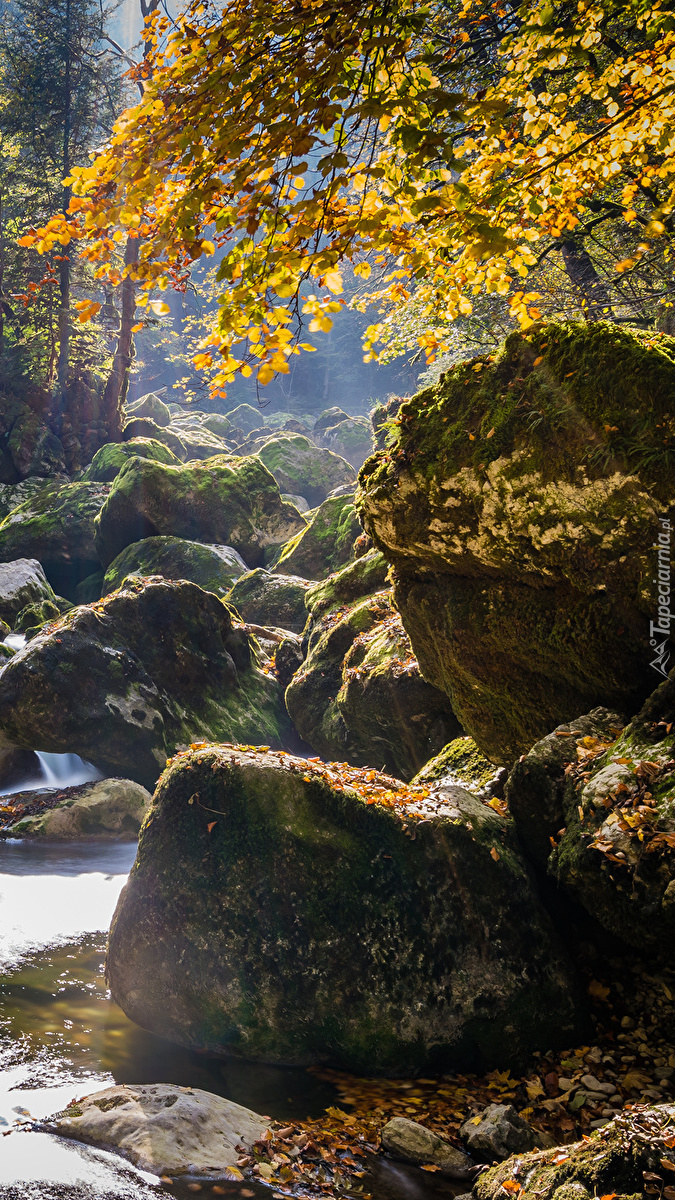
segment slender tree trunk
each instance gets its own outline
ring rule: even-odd
[[[59,339],[58,384],[61,408],[64,408],[69,363],[70,319],[70,297],[71,269],[69,245],[62,248],[59,270],[60,307],[59,312]],[[65,0],[65,56],[63,149],[62,162],[64,178],[70,177],[71,106],[72,102],[71,89],[71,0]],[[63,190],[62,204],[63,212],[67,213],[72,193],[70,186],[66,185]]]
[[[120,328],[111,370],[103,395],[101,417],[111,438],[116,441],[121,434],[122,424],[122,410],[128,387],[129,373],[134,354],[133,335],[132,330],[136,305],[135,296],[135,281],[129,277],[125,277],[121,285],[121,303]],[[125,266],[131,266],[137,261],[140,242],[139,238],[128,238],[125,251]]]
[[[604,282],[598,274],[590,256],[581,242],[570,238],[563,242],[561,249],[565,268],[572,283],[582,297],[587,317],[593,320],[612,319],[612,306],[610,297]]]
[[[4,266],[5,262],[4,243],[4,196],[0,185],[0,298],[4,297]],[[0,357],[4,352],[4,307],[0,300]]]

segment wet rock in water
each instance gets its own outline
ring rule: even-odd
[[[34,751],[26,749],[13,747],[6,749],[0,749],[0,791],[6,792],[30,779],[39,779],[41,771],[40,762]]]
[[[366,531],[394,568],[395,599],[425,677],[448,694],[463,726],[490,759],[507,766],[552,728],[600,705],[633,712],[654,686],[648,625],[656,602],[653,586],[659,518],[673,515],[675,474],[663,452],[663,434],[675,387],[675,340],[597,322],[568,322],[511,334],[496,362],[457,364],[441,381],[401,405],[390,439],[397,452],[380,451],[361,470],[357,505]],[[630,442],[622,432],[628,408],[640,426],[640,438]]]
[[[65,798],[43,812],[23,817],[8,829],[11,836],[41,838],[48,840],[94,839],[99,840],[135,840],[151,803],[151,794],[138,783],[128,779],[110,778],[65,789]],[[63,792],[57,791],[56,796],[60,796]]]
[[[337,570],[354,557],[353,550],[354,539],[362,532],[354,507],[352,495],[326,499],[310,516],[309,523],[303,522],[303,526],[284,547],[270,569],[283,574],[298,575],[308,580],[323,579],[331,572]]]
[[[272,573],[262,568],[257,569],[241,576],[232,587],[227,596],[227,601],[235,607],[245,621],[263,625],[273,625],[298,633],[302,633],[307,617],[305,598],[313,583],[300,577]]]
[[[267,1123],[262,1116],[229,1100],[200,1089],[162,1084],[114,1085],[78,1100],[52,1118],[48,1124],[60,1135],[120,1153],[142,1170],[159,1175],[219,1175],[237,1163],[239,1144],[247,1150],[266,1133]]]
[[[175,537],[151,537],[129,545],[114,559],[105,573],[102,590],[104,596],[118,588],[128,575],[135,574],[142,576],[159,575],[168,579],[185,579],[197,584],[206,590],[214,592],[222,598],[226,596],[234,581],[247,572],[249,568],[235,549],[229,546],[208,545]]]
[[[0,731],[6,743],[54,752],[75,752],[107,773],[129,775],[143,784],[153,785],[174,747],[201,739],[282,745],[289,724],[277,682],[256,667],[246,630],[234,624],[229,608],[215,595],[189,582],[152,578],[140,581],[128,580],[124,587],[94,605],[76,608],[33,640],[9,662],[0,674]]]
[[[171,449],[163,443],[150,438],[137,437],[125,442],[109,443],[100,448],[89,465],[82,474],[81,480],[85,482],[112,482],[130,457],[135,456],[169,464],[178,465],[181,461]]]
[[[587,753],[588,747],[614,739],[624,726],[624,720],[620,715],[603,708],[596,708],[591,713],[561,725],[534,745],[530,751],[515,764],[506,782],[505,793],[509,808],[528,856],[539,868],[545,868],[551,852],[553,842],[566,822],[563,797],[567,780],[566,769]]]
[[[421,1124],[403,1117],[396,1117],[389,1120],[382,1129],[381,1140],[383,1148],[396,1158],[419,1164],[433,1164],[439,1166],[444,1174],[456,1179],[470,1179],[475,1175],[476,1167],[471,1158],[454,1147]]]
[[[99,483],[76,482],[60,485],[46,486],[10,513],[0,524],[0,560],[7,564],[19,558],[38,559],[49,582],[58,594],[74,600],[77,584],[101,567],[94,543],[94,522],[108,496],[111,486]]]
[[[171,413],[169,407],[159,396],[151,392],[126,405],[126,413],[127,417],[135,418],[140,417],[152,419],[160,426],[165,427],[171,423]]]
[[[0,562],[0,616],[12,629],[19,614],[27,605],[47,601],[56,602],[55,594],[45,575],[42,567],[36,559],[21,558],[13,561]]]
[[[473,1200],[494,1200],[516,1192],[526,1200],[588,1200],[592,1197],[610,1195],[625,1197],[642,1196],[646,1185],[660,1188],[671,1175],[663,1160],[672,1161],[672,1149],[669,1145],[672,1140],[675,1105],[635,1105],[580,1142],[510,1158],[480,1175],[473,1188]]]
[[[256,453],[274,477],[283,492],[299,494],[305,497],[311,506],[320,505],[332,489],[343,484],[355,483],[355,471],[347,461],[331,451],[317,447],[308,438],[301,435],[286,435],[271,439]]]
[[[315,431],[317,443],[339,455],[349,463],[357,471],[373,450],[372,428],[369,420],[364,417],[352,417],[339,420],[333,425],[324,427],[319,431]]]
[[[562,888],[579,903],[586,912],[624,943],[651,959],[671,961],[675,928],[675,677],[671,677],[659,687],[616,739],[615,732],[580,740],[581,759],[567,774],[563,797],[564,825],[548,861],[548,870]]]
[[[481,752],[472,738],[464,736],[455,739],[443,748],[440,753],[428,761],[415,776],[413,782],[421,784],[431,782],[441,782],[445,784],[462,786],[480,798],[488,800],[492,797],[503,797],[506,774],[505,768],[496,768]]]
[[[410,779],[429,759],[462,731],[445,694],[423,680],[400,618],[392,606],[390,591],[381,591],[346,608],[329,609],[313,626],[304,663],[293,677],[286,691],[286,707],[301,737],[322,757],[390,771],[403,779]],[[308,607],[312,607],[313,590],[307,597]],[[324,593],[320,584],[316,590],[320,598]]]
[[[133,1021],[172,1041],[217,1053],[286,1064],[332,1063],[359,1072],[390,1074],[514,1064],[538,1045],[571,1045],[578,1013],[574,985],[556,936],[534,890],[509,821],[459,788],[450,803],[411,790],[395,779],[262,750],[212,746],[175,756],[157,787],[150,817],[142,828],[136,865],[118,903],[109,938],[107,974],[114,999]]]
[[[170,428],[161,426],[149,418],[143,417],[136,417],[127,422],[124,426],[122,432],[122,440],[127,441],[145,439],[157,441],[167,446],[180,461],[184,461],[186,457],[186,449],[181,437]]]
[[[285,502],[293,504],[297,508],[300,513],[305,513],[310,511],[310,506],[304,496],[282,493],[282,498]]]
[[[263,423],[263,416],[261,410],[246,403],[244,403],[227,413],[227,417],[233,427],[241,430],[246,433],[259,428]]]
[[[250,567],[261,565],[265,549],[282,544],[305,526],[304,520],[292,506],[283,503],[276,482],[258,459],[217,457],[203,463],[174,467],[135,458],[130,460],[116,478],[97,525],[96,543],[101,563],[107,568],[126,546],[150,537],[172,536],[209,544],[233,546]]]
[[[482,1161],[502,1160],[515,1153],[525,1153],[534,1149],[537,1143],[536,1136],[531,1127],[512,1105],[491,1104],[477,1117],[470,1118],[460,1127],[460,1134],[471,1153]]]

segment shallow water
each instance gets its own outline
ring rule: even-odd
[[[9,1132],[25,1111],[37,1118],[47,1117],[72,1100],[111,1083],[167,1082],[206,1088],[277,1119],[290,1120],[319,1115],[335,1099],[332,1089],[303,1070],[285,1069],[202,1056],[172,1045],[132,1024],[109,998],[102,975],[107,926],[135,854],[135,845],[51,844],[11,841],[0,844],[0,1136],[0,1178],[1,1200],[50,1200],[59,1196],[72,1200],[143,1200],[169,1194],[154,1177],[142,1175],[109,1154],[36,1132]],[[419,1173],[398,1164],[379,1162],[369,1190],[376,1200],[423,1200],[452,1193],[448,1184],[422,1181]],[[248,1183],[228,1185],[228,1194],[236,1200],[243,1187],[271,1200],[270,1189]],[[184,1185],[174,1185],[169,1192],[182,1198],[195,1195]],[[212,1195],[207,1184],[200,1194]]]

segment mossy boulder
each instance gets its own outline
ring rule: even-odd
[[[231,447],[228,441],[205,428],[202,424],[191,426],[180,426],[172,424],[170,430],[178,435],[185,449],[184,461],[205,460],[221,454],[231,454]]]
[[[171,536],[211,544],[234,546],[250,568],[261,564],[266,547],[279,545],[305,527],[304,521],[293,507],[282,502],[278,487],[270,474],[257,458],[230,458],[222,456],[201,463],[175,467],[136,458],[131,459],[117,476],[97,524],[96,543],[101,562],[107,568],[118,554],[130,544],[150,537]]]
[[[395,779],[243,747],[211,746],[176,756],[162,777],[140,836],[138,855],[111,925],[106,970],[113,997],[132,1020],[162,1037],[200,1050],[283,1064],[331,1063],[369,1075],[515,1065],[537,1046],[570,1044],[577,1015],[573,983],[556,937],[532,887],[509,822],[460,788],[452,801],[411,791]]]
[[[321,757],[387,770],[403,779],[410,779],[428,759],[462,731],[445,694],[423,680],[399,616],[393,608],[390,592],[381,592],[344,609],[331,610],[312,628],[306,660],[293,677],[286,691],[286,705],[299,734]]]
[[[299,633],[303,630],[307,617],[305,599],[312,584],[303,578],[272,573],[258,567],[253,571],[241,576],[228,593],[227,600],[241,615],[245,621],[264,626],[273,626]]]
[[[339,455],[347,461],[357,471],[373,450],[373,436],[371,424],[367,418],[361,417],[342,419],[335,424],[323,428],[319,433],[315,433],[317,443]]]
[[[0,520],[45,487],[70,483],[69,477],[63,474],[54,476],[48,481],[39,477],[31,477],[17,484],[0,484]]]
[[[161,426],[151,419],[146,417],[134,417],[124,425],[122,432],[122,441],[129,441],[140,439],[157,441],[167,446],[181,462],[186,459],[186,449],[181,437],[171,428]]]
[[[30,476],[47,477],[65,471],[66,467],[63,445],[47,425],[42,417],[27,407],[12,426],[7,443],[7,449],[20,480]]]
[[[61,610],[56,603],[49,599],[44,599],[36,603],[32,603],[23,608],[16,618],[15,625],[16,631],[25,633],[30,638],[45,624],[59,619],[61,615]]]
[[[284,493],[298,494],[305,497],[311,506],[321,504],[335,487],[356,482],[354,468],[343,458],[329,450],[319,448],[306,437],[299,434],[273,437],[256,453],[274,477]]]
[[[81,480],[87,482],[112,482],[126,462],[134,455],[164,463],[177,465],[181,461],[167,445],[153,439],[138,437],[126,442],[106,444],[97,451],[92,461],[81,475]]]
[[[215,435],[220,438],[227,439],[227,436],[232,427],[231,421],[224,415],[217,413],[205,413],[202,417],[201,424],[203,429]]]
[[[167,404],[163,402],[159,396],[151,392],[141,397],[126,406],[126,413],[129,418],[148,418],[154,421],[160,426],[165,427],[169,425],[171,420],[171,413]]]
[[[644,1194],[646,1182],[650,1192],[654,1182],[662,1186],[673,1179],[673,1171],[663,1163],[672,1160],[672,1141],[675,1118],[675,1105],[634,1105],[579,1142],[512,1157],[482,1173],[474,1185],[472,1196],[476,1200],[500,1200],[507,1194],[518,1194],[525,1200],[588,1200],[593,1197],[611,1195],[620,1200],[636,1200]]]
[[[547,868],[560,887],[607,930],[631,948],[651,958],[671,961],[675,934],[675,702],[675,677],[664,682],[617,738],[615,729],[603,738],[590,738],[580,746],[581,760],[567,772],[563,797],[563,825]]]
[[[356,601],[387,588],[388,565],[383,555],[378,551],[373,550],[343,567],[312,587],[307,596],[307,608],[311,613],[313,623],[319,620],[332,610],[351,605]]]
[[[227,413],[227,417],[232,427],[242,430],[245,434],[262,426],[264,422],[263,415],[260,409],[254,407],[246,403],[243,403]]]
[[[50,583],[58,594],[74,599],[76,585],[101,566],[94,542],[94,523],[109,494],[110,485],[88,482],[75,482],[61,485],[45,486],[11,512],[0,524],[0,561],[8,563],[19,558],[38,559]]]
[[[36,559],[19,559],[15,561],[0,563],[0,619],[13,629],[19,614],[28,605],[41,603],[45,601],[56,603],[56,596],[46,577],[42,567]]]
[[[503,794],[506,773],[504,768],[496,768],[481,752],[473,739],[465,735],[455,739],[443,748],[440,753],[430,759],[415,776],[413,782],[419,784],[441,781],[461,786],[482,798],[488,799],[492,796]]]
[[[248,634],[234,623],[230,610],[217,596],[185,581],[176,582],[158,578],[134,580],[95,605],[77,607],[15,655],[0,674],[0,733],[5,743],[51,752],[75,752],[108,774],[127,774],[145,785],[153,785],[174,747],[203,738],[281,745],[289,725],[277,682],[258,669]]]
[[[23,817],[7,830],[11,836],[38,838],[49,840],[111,840],[120,841],[135,840],[151,803],[151,795],[145,788],[132,780],[112,778],[68,788],[54,794],[54,798],[64,796],[42,812]]]
[[[75,603],[79,605],[93,603],[101,597],[105,574],[102,569],[88,576],[78,584],[75,593]]]
[[[317,417],[312,428],[314,433],[321,433],[325,429],[329,427],[334,426],[341,421],[349,419],[349,415],[338,406],[333,406],[323,410]]]
[[[272,569],[278,573],[298,575],[309,580],[320,580],[341,567],[354,557],[354,541],[362,531],[353,503],[353,496],[343,496],[328,499],[309,515],[310,519],[283,548],[272,564]]]
[[[425,677],[448,693],[465,728],[493,761],[509,764],[552,727],[600,704],[632,712],[652,690],[648,624],[658,605],[653,583],[659,518],[675,518],[675,432],[672,428],[672,397],[675,390],[675,340],[602,323],[544,325],[510,336],[497,360],[461,363],[431,387],[401,405],[387,447],[368,459],[361,470],[357,506],[366,530],[394,567],[395,597]]]
[[[230,546],[209,545],[174,537],[151,537],[129,545],[114,559],[105,573],[101,594],[106,595],[115,590],[129,574],[144,576],[158,575],[168,579],[186,579],[224,598],[235,580],[249,570],[240,555]]]

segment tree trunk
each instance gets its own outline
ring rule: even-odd
[[[112,440],[118,440],[122,429],[122,410],[128,387],[129,372],[134,355],[133,335],[132,330],[136,305],[135,296],[135,281],[128,276],[123,279],[121,287],[121,304],[120,327],[116,349],[109,377],[103,394],[101,418]],[[137,261],[140,242],[138,238],[128,237],[125,253],[125,266],[131,266]]]
[[[69,363],[70,319],[70,255],[69,246],[64,246],[61,252],[59,267],[59,288],[60,292],[59,329],[58,386],[61,412],[64,407]],[[65,0],[65,31],[64,115],[63,138],[63,154],[62,161],[64,178],[69,178],[70,171],[71,103],[71,0]],[[72,193],[70,186],[66,185],[63,190],[62,207],[65,216],[68,209]]]
[[[594,320],[603,318],[612,320],[612,305],[606,286],[597,272],[590,256],[581,242],[570,238],[563,242],[561,249],[565,268],[572,283],[581,296],[587,317]]]

